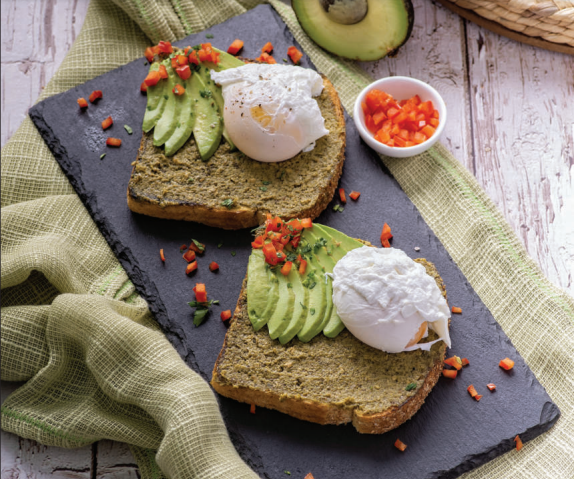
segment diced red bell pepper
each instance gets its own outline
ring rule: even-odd
[[[97,100],[103,98],[103,94],[101,90],[95,90],[90,94],[89,99],[90,102],[93,103]]]
[[[188,56],[188,61],[193,64],[196,65],[200,64],[199,63],[199,59],[198,56],[197,51],[192,49],[189,55]]]
[[[201,303],[203,302],[207,302],[207,295],[206,291],[205,284],[201,283],[196,283],[196,285],[193,289],[194,292],[196,297],[196,300]]]
[[[181,253],[182,253],[188,249],[186,248],[188,248],[186,244],[182,244],[184,245],[181,245],[179,250],[180,252]]]
[[[171,66],[173,70],[174,70],[180,66],[178,62],[176,56],[172,57],[170,61],[171,61]]]
[[[239,51],[243,48],[244,43],[242,40],[236,39],[235,39],[228,48],[227,53],[234,55],[237,55]]]
[[[403,443],[400,439],[397,439],[394,444],[394,446],[402,452],[406,451],[407,445]]]
[[[218,271],[219,269],[219,264],[214,261],[212,261],[209,265],[209,270],[212,272]]]
[[[496,389],[496,385],[493,383],[489,383],[488,385],[487,383],[487,388],[491,391],[497,390]]]
[[[454,305],[451,309],[452,313],[459,314],[463,313],[462,312],[462,309],[460,307],[456,307]]]
[[[180,96],[184,94],[186,90],[185,89],[184,87],[179,84],[176,84],[172,90],[172,91],[175,95]]]
[[[283,275],[287,276],[290,272],[292,268],[292,262],[287,260],[280,270]]]
[[[470,385],[467,389],[467,390],[471,396],[472,397],[476,400],[479,401],[482,396],[478,395],[478,394],[474,386],[472,385]]]
[[[508,358],[505,358],[499,362],[499,366],[504,369],[507,370],[511,370],[514,366],[514,361]]]
[[[429,138],[434,134],[436,130],[431,126],[429,125],[427,125],[420,130],[420,131]]]
[[[461,361],[462,366],[468,366],[469,364],[469,360],[466,358],[462,358]]]
[[[186,274],[188,275],[194,271],[197,270],[198,266],[198,265],[197,261],[193,261],[189,263],[186,268]]]
[[[103,129],[104,131],[113,125],[113,120],[111,116],[109,116],[104,120],[103,120],[101,124]]]
[[[287,224],[290,229],[293,233],[294,234],[299,234],[302,232],[303,228],[300,221],[297,219],[291,219]]]
[[[160,249],[160,257],[161,261],[165,263],[165,259],[164,250],[162,249]]]
[[[166,68],[165,65],[161,64],[159,67],[158,71],[161,79],[167,79],[168,77],[168,73]]]
[[[253,249],[259,249],[263,247],[264,243],[264,239],[265,239],[263,235],[259,235],[261,236],[257,236],[253,242],[251,244]]]
[[[272,64],[276,64],[276,60],[270,55],[264,52],[264,53],[261,54],[256,60],[262,63]]]
[[[152,63],[154,59],[154,52],[151,47],[147,47],[144,54],[148,62]]]
[[[199,254],[202,254],[205,250],[205,245],[200,243],[199,242],[200,247],[195,244],[196,243],[192,241],[189,246],[189,249]]]
[[[298,65],[300,61],[304,54],[300,51],[294,46],[290,46],[287,51],[287,54],[295,65]]]
[[[185,80],[189,79],[191,75],[191,71],[189,65],[185,65],[177,68],[176,67],[176,72],[181,79]]]
[[[269,264],[273,266],[277,265],[279,261],[279,259],[277,255],[277,251],[273,244],[272,243],[268,243],[263,246],[262,250],[265,258],[265,261]]]
[[[85,98],[79,98],[77,101],[77,102],[81,109],[82,108],[87,108],[88,106],[88,104]]]
[[[299,270],[299,274],[303,275],[305,272],[307,264],[307,262],[305,259],[301,259],[300,261]]]
[[[453,379],[457,377],[457,370],[443,369],[442,373],[443,375],[444,376],[448,378]]]
[[[190,249],[183,254],[183,259],[184,259],[189,263],[190,263],[196,259],[196,252]]]
[[[150,71],[144,81],[147,86],[153,86],[157,84],[161,78],[159,71]]]
[[[342,203],[346,203],[347,202],[345,193],[344,188],[339,188],[339,192],[340,200]]]
[[[516,444],[516,450],[519,451],[523,448],[523,443],[519,435],[516,435],[515,439],[514,437],[514,441]]]
[[[146,81],[143,81],[140,86],[140,92],[145,93],[147,93],[148,86],[147,85],[145,82]]]
[[[120,139],[109,137],[111,138],[107,138],[106,143],[107,146],[118,147],[120,147],[122,143],[122,140]]]
[[[444,360],[444,363],[453,367],[457,370],[461,370],[462,368],[462,363],[461,359],[457,356],[453,356],[449,358]]]
[[[250,412],[251,414],[255,414],[256,410],[256,405],[253,403],[251,403],[250,408]]]
[[[170,54],[173,52],[173,48],[170,42],[168,42],[160,41],[157,46],[158,50],[159,53],[163,53]]]
[[[305,218],[301,220],[301,224],[303,228],[312,228],[313,224],[311,219],[309,218]]]
[[[355,201],[360,197],[361,193],[356,191],[352,191],[349,195],[351,198],[352,199]]]
[[[222,311],[220,315],[222,321],[226,321],[231,318],[232,315],[231,310],[225,310],[227,311]]]
[[[270,54],[273,50],[273,44],[272,46],[271,42],[267,42],[261,49],[262,52]]]
[[[391,233],[391,229],[389,225],[386,223],[384,223],[380,239],[382,243],[384,240],[388,240],[392,238],[393,236]]]
[[[177,59],[177,63],[181,66],[187,65],[189,62],[189,61],[186,55],[181,54],[174,57]]]

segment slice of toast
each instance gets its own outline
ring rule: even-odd
[[[346,330],[331,340],[320,334],[306,344],[295,339],[285,345],[271,339],[265,328],[255,332],[249,320],[247,308],[246,285],[249,278],[245,278],[241,293],[221,351],[213,369],[211,384],[216,391],[222,395],[239,401],[277,410],[297,418],[321,424],[341,424],[351,422],[360,433],[380,434],[395,428],[413,416],[422,405],[426,397],[437,382],[443,367],[446,345],[441,341],[432,346],[429,352],[420,350],[395,354],[386,353],[362,343]],[[444,284],[433,264],[423,259],[416,259],[434,279],[445,297],[446,293]],[[434,332],[429,331],[428,341],[436,339]]]
[[[127,193],[128,206],[134,212],[161,218],[192,221],[231,230],[256,226],[264,222],[267,213],[280,216],[284,219],[309,217],[314,219],[325,209],[332,198],[342,172],[345,146],[345,121],[341,104],[335,88],[327,78],[323,77],[324,90],[317,100],[329,134],[317,140],[315,148],[309,152],[299,154],[293,158],[279,163],[263,163],[250,159],[237,150],[231,151],[227,142],[223,141],[213,156],[206,163],[201,160],[193,137],[172,157],[166,157],[162,149],[153,145],[153,131],[143,135],[137,158],[133,165]]]

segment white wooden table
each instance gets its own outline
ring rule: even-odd
[[[415,24],[411,38],[395,58],[362,64],[363,68],[374,76],[401,75],[413,76],[429,83],[439,90],[447,102],[450,116],[441,141],[474,176],[501,211],[528,251],[552,283],[574,294],[574,57],[538,49],[515,42],[491,33],[426,0],[414,0]],[[29,108],[58,67],[79,32],[87,10],[88,0],[1,0],[2,16],[1,53],[1,140],[2,146],[17,129]],[[138,478],[137,467],[126,445],[104,440],[90,447],[73,450],[48,447],[1,432],[2,456],[1,479],[62,477],[71,478]],[[2,400],[18,386],[2,381]]]

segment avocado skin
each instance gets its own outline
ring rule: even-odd
[[[411,0],[369,0],[369,8],[371,8],[371,4],[381,1],[393,1],[400,2],[407,16],[407,29],[403,39],[389,50],[381,55],[364,57],[360,55],[352,56],[342,54],[337,48],[325,43],[320,43],[315,40],[314,30],[306,26],[305,11],[306,4],[310,3],[310,0],[292,0],[292,7],[300,24],[310,38],[316,42],[322,48],[331,53],[354,60],[363,61],[374,61],[389,55],[391,57],[396,56],[400,47],[409,39],[413,29],[414,23],[414,9]],[[347,37],[343,35],[332,39],[334,45],[337,45],[337,42],[344,42]],[[324,19],[319,19],[313,27],[318,30],[322,29],[321,21]],[[372,36],[380,35],[380,32],[372,32]]]
[[[335,337],[345,328],[337,313],[332,301],[332,288],[330,278],[325,283],[325,273],[332,273],[335,264],[349,251],[363,246],[362,243],[332,228],[315,223],[312,228],[303,230],[299,251],[306,247],[312,248],[307,253],[303,253],[308,262],[305,274],[300,276],[295,263],[287,276],[280,273],[280,265],[273,268],[268,267],[261,250],[254,249],[249,259],[247,300],[249,318],[256,332],[268,323],[270,338],[279,340],[281,344],[286,344],[296,336],[302,342],[308,342],[322,331],[329,338]],[[307,279],[314,272],[315,286],[309,289]],[[261,274],[266,271],[268,276]],[[289,282],[291,287],[286,287]]]

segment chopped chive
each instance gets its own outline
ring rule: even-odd
[[[341,206],[337,204],[333,207],[333,211],[338,211],[340,207]]]
[[[221,248],[223,245],[223,244],[221,241],[217,246],[217,248]]]
[[[413,383],[408,384],[405,389],[406,391],[410,391],[416,388],[417,384],[413,382]]]
[[[232,256],[236,256],[236,252],[234,251],[232,251],[231,254]]]
[[[209,33],[204,36],[209,39],[215,38],[214,37],[214,35],[213,34],[209,34]]]
[[[133,132],[132,128],[130,126],[126,125],[124,125],[124,129],[128,132],[127,133],[131,135]]]
[[[265,192],[267,191],[267,187],[263,186],[259,188],[261,191]]]
[[[104,153],[100,155],[100,160],[102,160],[106,155],[106,153]]]

